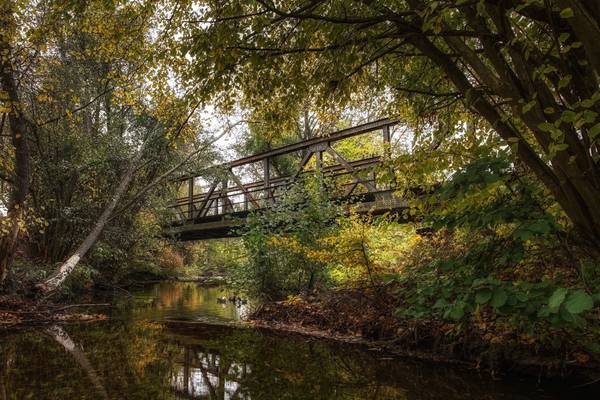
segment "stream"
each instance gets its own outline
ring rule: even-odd
[[[0,399],[195,399],[423,399],[599,399],[597,384],[579,387],[563,382],[537,382],[531,378],[494,380],[487,374],[464,370],[460,367],[412,361],[387,355],[364,347],[262,330],[239,327],[239,321],[250,311],[249,304],[222,302],[231,294],[221,287],[204,287],[195,283],[163,282],[134,289],[132,293],[119,295],[108,321],[21,328],[0,332]]]

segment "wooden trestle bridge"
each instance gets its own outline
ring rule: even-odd
[[[390,172],[384,161],[390,155],[390,128],[397,122],[383,119],[335,132],[326,136],[316,137],[251,156],[245,157],[199,173],[185,176],[176,180],[185,187],[185,197],[178,198],[169,205],[174,215],[174,222],[166,229],[166,233],[182,241],[236,236],[248,213],[276,205],[293,184],[310,174],[321,173],[329,197],[354,206],[359,213],[370,213],[374,215],[401,210],[407,207],[406,201],[392,195],[394,188],[390,183],[381,184],[377,175]],[[362,135],[369,135],[362,143],[378,149],[381,154],[371,154],[365,158],[350,160],[339,147],[345,139],[353,138]],[[283,157],[296,161],[296,170],[290,174],[280,174],[276,170],[274,161]],[[249,176],[262,176],[262,179],[243,182]],[[206,188],[198,191],[198,182],[207,182]]]

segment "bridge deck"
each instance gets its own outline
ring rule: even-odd
[[[319,172],[322,177],[321,182],[326,185],[330,198],[352,205],[360,213],[380,214],[405,208],[406,202],[393,196],[391,183],[381,184],[378,175],[391,172],[384,162],[389,158],[390,144],[390,127],[396,124],[387,118],[339,131],[326,136],[314,138],[241,159],[177,179],[180,184],[187,183],[186,196],[177,199],[169,206],[174,216],[174,222],[164,230],[166,234],[175,236],[179,240],[200,240],[238,235],[248,213],[265,209],[281,201],[294,183],[303,178]],[[336,143],[355,136],[369,134],[376,131],[381,131],[383,154],[373,154],[363,159],[349,160],[334,147]],[[294,173],[277,177],[273,172],[273,162],[275,158],[292,154],[300,160]],[[262,179],[243,183],[249,166],[262,172]],[[209,182],[208,189],[195,193],[196,182],[201,179]]]
[[[198,219],[192,223],[178,224],[172,226],[165,229],[165,233],[170,236],[176,237],[179,241],[201,240],[240,236],[240,232],[244,226],[245,219],[250,211],[241,211],[222,215],[209,216]],[[374,192],[374,196],[359,202],[348,204],[348,208],[352,207],[354,211],[360,214],[379,215],[389,212],[392,213],[397,213],[407,208],[408,202],[404,199],[393,196],[391,191]]]

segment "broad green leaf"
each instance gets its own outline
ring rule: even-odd
[[[599,123],[595,125],[588,130],[588,134],[591,139],[595,139],[596,137],[600,135],[600,123]]]
[[[478,304],[485,304],[489,302],[492,297],[492,292],[489,288],[485,288],[480,290],[476,293],[475,300]]]
[[[454,320],[460,320],[464,315],[464,305],[462,302],[458,302],[454,304],[453,304],[451,308],[448,310],[447,315],[450,318]]]
[[[534,99],[523,106],[522,109],[523,114],[527,113],[528,112],[536,105],[536,101]]]
[[[490,305],[495,308],[499,308],[506,304],[507,298],[508,298],[507,294],[505,290],[501,288],[498,288],[494,290],[491,300]]]
[[[585,311],[587,311],[593,308],[593,301],[592,297],[582,290],[576,290],[569,295],[567,300],[565,303],[565,307],[570,313],[575,314],[579,314]]]
[[[558,309],[565,299],[568,289],[564,288],[557,288],[553,293],[549,299],[548,304],[548,306],[552,309]]]

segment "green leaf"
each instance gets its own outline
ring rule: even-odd
[[[577,117],[577,113],[571,110],[566,110],[562,113],[561,118],[562,120],[566,122],[571,123],[575,121]]]
[[[552,150],[556,152],[559,151],[563,151],[569,148],[568,144],[564,143],[560,143],[560,144],[551,145]]]
[[[476,293],[475,299],[476,303],[481,304],[485,304],[491,300],[492,296],[492,292],[489,288],[485,288],[480,290]]]
[[[552,227],[549,221],[540,219],[530,224],[529,223],[528,229],[529,229],[534,232],[542,234],[545,234],[551,231]]]
[[[600,136],[600,123],[599,123],[595,125],[588,130],[588,134],[591,139],[595,139],[599,134]]]
[[[541,130],[545,132],[550,132],[556,129],[553,124],[552,124],[548,122],[546,122],[539,124],[538,127]]]
[[[560,11],[560,17],[564,19],[572,18],[574,15],[574,14],[573,10],[569,7],[564,9]]]
[[[560,89],[567,86],[570,82],[572,78],[571,75],[568,75],[559,80],[558,87]]]
[[[565,304],[565,308],[572,314],[579,314],[585,311],[587,311],[593,308],[593,301],[592,297],[582,290],[576,290],[570,294]]]
[[[590,124],[595,122],[598,115],[596,112],[590,110],[586,110],[583,114],[583,118],[584,122]]]
[[[555,111],[553,107],[545,107],[543,111],[544,113],[549,115],[554,113]]]
[[[529,102],[522,107],[522,113],[524,114],[530,111],[536,104],[536,100],[533,100]]]
[[[456,302],[448,311],[446,316],[454,320],[460,320],[464,315],[464,303],[460,302]]]
[[[548,305],[551,309],[556,310],[558,309],[565,299],[568,289],[564,288],[559,288],[554,291],[554,292],[549,299],[548,304]]]
[[[575,320],[575,319],[572,313],[571,313],[565,308],[560,308],[559,315],[562,320],[569,323],[573,323]]]
[[[505,290],[501,288],[498,288],[494,290],[491,300],[490,305],[495,308],[499,308],[503,306],[506,302],[508,298],[507,294]]]

